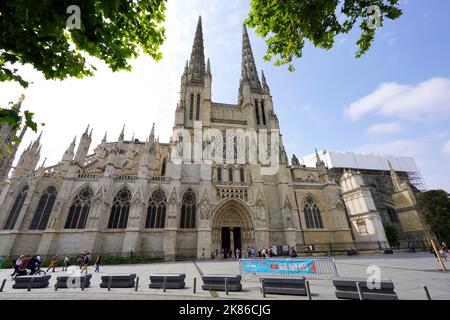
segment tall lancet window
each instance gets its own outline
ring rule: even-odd
[[[27,196],[27,194],[29,187],[26,185],[21,189],[17,195],[6,222],[3,228],[3,230],[12,230],[14,227],[16,223],[18,217],[23,206],[23,204]]]
[[[237,163],[237,138],[236,135],[233,139],[233,145],[234,159],[234,163]]]
[[[166,170],[167,162],[165,157],[163,160],[161,172],[161,176],[165,176],[166,174]]]
[[[234,169],[230,168],[228,170],[228,178],[229,182],[233,182],[234,178],[233,180],[233,170]]]
[[[245,175],[244,168],[241,167],[240,170],[240,179],[241,183],[244,183],[245,181]]]
[[[196,120],[199,121],[200,119],[200,96],[198,93],[196,103]]]
[[[190,103],[189,116],[189,120],[192,120],[193,119],[194,103],[194,94],[191,94],[190,99]]]
[[[217,181],[220,182],[222,181],[222,169],[223,168],[219,167],[217,169]]]
[[[108,229],[123,229],[127,228],[127,224],[131,202],[131,193],[128,188],[125,187],[118,192],[114,200],[108,224]]]
[[[306,224],[307,228],[312,229],[323,229],[323,225],[320,210],[315,201],[311,196],[310,196],[306,198],[304,205],[304,212]]]
[[[255,98],[255,110],[257,125],[260,125],[260,120],[259,113],[258,102]]]
[[[41,197],[35,212],[29,230],[45,230],[57,195],[57,189],[53,186],[49,186],[44,192]]]
[[[196,210],[196,197],[194,193],[190,188],[189,190],[184,193],[181,211],[180,228],[195,228]]]
[[[227,143],[226,130],[222,130],[222,134],[223,144],[222,143],[223,151],[223,159],[224,163],[226,163],[227,153]]]
[[[261,109],[262,117],[263,125],[266,125],[266,121],[265,112],[264,100],[261,100]]]
[[[86,225],[87,220],[90,209],[91,203],[93,196],[93,190],[89,187],[84,187],[74,199],[70,208],[67,220],[66,219],[65,229],[84,229]]]
[[[158,189],[153,192],[148,205],[146,221],[145,228],[157,229],[161,229],[165,227],[166,205],[166,197],[164,191],[160,189]]]

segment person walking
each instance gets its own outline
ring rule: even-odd
[[[235,252],[235,256],[236,260],[239,260],[240,256],[240,252],[239,248],[236,248]]]
[[[63,266],[62,271],[67,271],[67,269],[69,265],[69,257],[67,256],[66,255],[63,262]]]
[[[20,255],[19,258],[14,261],[13,262],[14,271],[11,275],[11,277],[15,277],[14,276],[19,273],[20,266],[21,266],[23,258],[24,258],[24,255]]]
[[[95,265],[95,271],[93,272],[98,272],[100,271],[99,269],[102,261],[102,257],[103,256],[99,255],[96,260]]]
[[[53,269],[52,272],[55,272],[55,269],[57,265],[58,259],[58,255],[54,255],[51,259],[50,263],[49,264],[49,268],[48,266],[47,272],[51,269]]]
[[[89,253],[86,253],[84,257],[83,265],[81,271],[82,274],[84,270],[87,274],[88,272],[88,268],[90,260],[90,256]]]

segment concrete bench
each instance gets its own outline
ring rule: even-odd
[[[150,277],[150,281],[149,288],[162,289],[164,286],[164,278],[166,278],[166,282],[165,287],[167,289],[181,289],[185,287],[185,281],[186,275],[184,274],[171,273],[161,274],[157,273],[159,274],[151,274]]]
[[[101,288],[108,288],[110,279],[111,279],[111,288],[131,288],[135,287],[135,282],[136,274],[112,274],[110,275],[106,275],[101,277],[101,281],[102,281],[100,285]]]
[[[380,285],[380,289],[369,289],[367,286],[367,278],[333,278],[333,284],[336,290],[335,293],[337,298],[341,299],[345,299],[360,300],[356,284],[359,281],[362,294],[364,300],[398,300],[397,295],[394,290],[394,285],[392,280],[381,280]]]
[[[14,289],[26,289],[30,287],[30,283],[32,280],[31,287],[32,288],[45,288],[49,286],[49,281],[51,277],[50,275],[46,275],[44,276],[19,276],[14,279],[15,282],[12,287]]]
[[[304,277],[298,278],[291,278],[269,277],[264,277],[259,279],[263,284],[265,293],[278,294],[294,295],[305,296],[307,295],[306,284],[306,280]]]
[[[228,279],[227,283],[227,287],[229,291],[240,291],[242,288],[241,279],[242,279],[241,275],[203,275],[202,278],[203,283],[202,288],[204,290],[210,290],[225,291],[225,279]]]
[[[84,283],[84,288],[86,288],[90,287],[90,281],[92,277],[92,274],[88,274],[80,275],[76,274],[78,275],[68,275],[58,276],[57,278],[56,287],[59,288],[81,288]]]

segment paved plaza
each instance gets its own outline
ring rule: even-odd
[[[216,299],[261,300],[260,284],[256,278],[243,281],[243,290],[239,292],[230,292],[227,297],[224,292],[212,292],[202,290],[201,274],[239,274],[239,261],[186,261],[180,262],[133,265],[103,266],[100,273],[94,274],[91,283],[91,287],[81,291],[81,289],[62,289],[54,290],[54,286],[57,276],[66,273],[61,271],[48,273],[52,276],[49,288],[41,289],[33,289],[29,292],[25,289],[12,289],[13,281],[10,280],[11,269],[0,269],[0,280],[8,279],[4,291],[0,293],[0,300],[13,299],[118,299],[122,300],[137,299],[143,300],[174,299]],[[383,279],[392,279],[399,299],[406,300],[422,300],[427,299],[422,286],[426,285],[429,289],[432,299],[441,300],[450,300],[450,272],[446,273],[439,271],[439,266],[435,257],[429,253],[397,253],[393,255],[361,256],[354,257],[338,256],[335,259],[339,275],[345,277],[367,277],[367,266],[376,265],[381,268],[381,275]],[[118,289],[114,288],[109,291],[100,288],[100,277],[112,273],[135,273],[140,277],[139,288],[137,292],[133,289]],[[169,289],[165,292],[161,289],[149,289],[149,275],[153,273],[171,273],[186,273],[186,288],[179,290]],[[313,300],[335,300],[334,289],[330,280],[310,280]],[[306,300],[306,297],[279,295],[267,295],[266,299],[281,300]],[[193,278],[197,278],[197,293],[193,293]],[[450,270],[450,262],[446,262],[446,266]],[[90,272],[94,271],[94,267],[90,267]]]

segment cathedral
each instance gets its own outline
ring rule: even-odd
[[[204,54],[202,21],[199,17],[191,55],[181,76],[179,101],[175,110],[173,134],[169,142],[164,143],[155,138],[155,124],[145,142],[137,139],[125,140],[123,129],[117,141],[107,141],[106,135],[90,154],[93,130],[87,127],[79,141],[73,140],[58,163],[52,166],[38,165],[40,158],[40,136],[23,152],[9,177],[17,146],[9,153],[3,153],[1,158],[0,233],[0,255],[34,254],[49,255],[77,254],[86,250],[94,254],[123,254],[130,253],[173,260],[179,258],[210,258],[223,249],[280,246],[300,249],[310,244],[331,243],[342,244],[387,242],[380,213],[374,205],[370,189],[366,187],[360,172],[346,169],[339,179],[332,179],[327,168],[317,153],[316,166],[303,166],[295,156],[289,161],[284,146],[269,86],[263,72],[258,74],[246,28],[243,28],[241,76],[236,104],[226,104],[212,101],[212,67]],[[414,197],[405,181],[400,181],[395,171],[390,170],[402,210],[408,213],[400,220],[405,229],[422,230],[414,206]],[[2,145],[12,142],[12,136],[17,133],[3,124],[0,135]],[[14,107],[20,109],[21,99]]]

